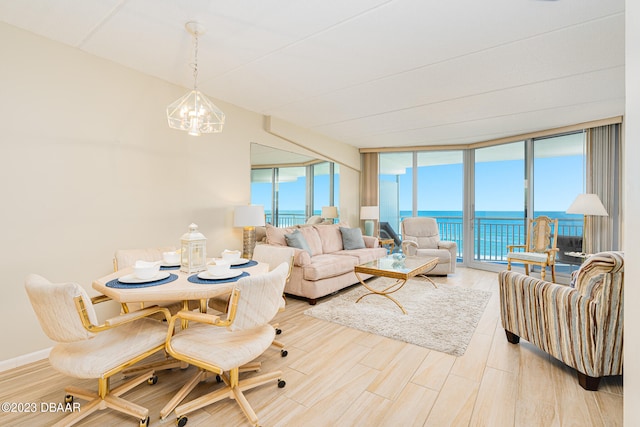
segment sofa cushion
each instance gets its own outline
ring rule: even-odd
[[[285,238],[285,234],[289,234],[293,232],[297,227],[282,228],[276,227],[270,224],[266,224],[266,243],[279,246],[288,246]]]
[[[328,254],[339,251],[344,249],[343,246],[342,236],[340,232],[338,224],[331,224],[329,225],[314,225],[314,227],[317,231],[321,241],[322,245],[322,251],[324,254]]]
[[[298,248],[306,251],[311,255],[311,250],[305,238],[300,231],[301,230],[296,229],[291,234],[285,234],[285,238],[287,245],[294,248]]]
[[[311,256],[322,254],[322,243],[319,235],[315,227],[308,225],[301,225],[299,229],[300,233],[304,236],[309,247]]]
[[[346,249],[335,253],[335,255],[344,255],[352,257],[356,257],[358,260],[358,264],[366,263],[385,256],[387,254],[387,250],[384,248],[364,248],[362,249],[346,250]]]
[[[339,227],[342,238],[344,250],[350,250],[361,249],[365,248],[365,244],[363,238],[361,230],[358,228],[353,228]]]
[[[321,254],[311,258],[311,264],[307,265],[303,267],[303,278],[306,280],[313,281],[341,275],[353,271],[354,266],[358,264],[358,259],[354,257],[345,255]]]

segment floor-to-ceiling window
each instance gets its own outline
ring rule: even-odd
[[[581,215],[565,213],[567,209],[578,194],[584,193],[585,155],[585,132],[574,133],[533,140],[533,217],[544,215],[558,219],[558,243],[557,270],[562,273],[568,273],[576,269],[581,264],[581,259],[567,255],[566,252],[582,252],[583,219]]]
[[[401,153],[381,153],[379,160],[379,192],[380,224],[381,228],[385,227],[385,222],[396,234],[400,234],[400,223],[403,217],[413,216],[414,209],[413,196],[413,180],[414,156],[412,152],[403,152]]]
[[[474,153],[475,160],[474,169],[474,192],[475,196],[474,203],[475,209],[472,216],[473,237],[474,241],[473,260],[483,262],[501,262],[506,260],[507,244],[518,244],[525,234],[525,145],[524,141],[476,149]]]
[[[459,259],[463,255],[463,228],[464,176],[463,153],[460,149],[455,151],[431,151],[417,152],[416,187],[417,216],[426,216],[436,218],[438,223],[441,240],[456,241]]]
[[[584,191],[585,157],[585,139],[583,131],[484,147],[445,151],[386,152],[379,154],[379,177],[380,221],[388,223],[400,235],[400,221],[407,216],[429,216],[437,218],[440,228],[441,239],[458,242],[459,262],[466,254],[465,264],[493,269],[503,268],[506,261],[507,245],[525,244],[528,218],[543,214],[559,219],[559,234],[558,245],[562,251],[572,250],[571,245],[580,244],[582,232],[582,217],[565,213],[575,196]],[[558,261],[560,273],[569,273],[575,264],[559,256]]]

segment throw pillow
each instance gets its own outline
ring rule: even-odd
[[[339,227],[342,236],[344,250],[348,250],[359,249],[365,248],[365,245],[361,230],[358,228],[351,228]]]
[[[296,248],[301,249],[307,252],[311,255],[311,250],[306,240],[300,231],[300,230],[296,229],[296,230],[289,234],[285,234],[285,238],[288,246]]]

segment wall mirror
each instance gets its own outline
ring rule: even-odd
[[[264,206],[267,223],[280,227],[284,227],[305,223],[311,215],[320,215],[323,206],[337,206],[339,186],[339,165],[324,159],[319,159],[312,154],[293,151],[252,143],[251,148],[251,203]]]

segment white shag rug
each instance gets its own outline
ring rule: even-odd
[[[394,302],[380,295],[370,295],[355,303],[360,296],[369,291],[361,285],[347,292],[335,296],[330,300],[319,304],[304,311],[308,315],[364,331],[417,345],[456,356],[463,355],[491,295],[490,292],[439,283],[437,290],[430,282],[416,278],[408,281],[403,288],[390,295],[402,304],[407,312],[406,316]],[[392,283],[392,279],[377,278],[369,282],[374,289],[382,289]]]

